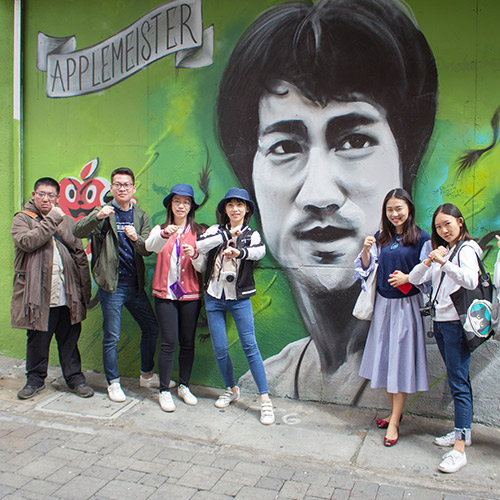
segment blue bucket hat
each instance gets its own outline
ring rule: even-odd
[[[249,204],[252,215],[255,211],[256,206],[254,202],[250,198],[248,193],[245,189],[235,188],[230,188],[223,199],[218,203],[217,209],[220,214],[223,214],[226,201],[234,198],[243,200]]]
[[[196,202],[194,196],[194,191],[192,186],[188,184],[178,184],[173,186],[170,193],[164,198],[163,203],[166,209],[170,200],[175,194],[190,197],[192,200],[195,211],[199,206]]]

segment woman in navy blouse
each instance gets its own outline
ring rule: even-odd
[[[399,436],[399,425],[408,393],[428,390],[426,367],[425,337],[420,312],[423,303],[420,291],[409,283],[408,275],[412,268],[426,258],[431,251],[429,235],[415,225],[415,207],[410,195],[403,189],[399,188],[390,191],[386,196],[383,203],[381,222],[381,230],[374,235],[366,237],[363,248],[355,262],[356,276],[366,281],[378,261],[377,282],[377,291],[372,319],[363,354],[359,375],[370,380],[372,388],[385,388],[392,411],[390,415],[382,419],[377,419],[377,427],[387,429],[383,442],[385,446],[392,446],[397,443]]]

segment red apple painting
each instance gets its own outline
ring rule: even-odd
[[[105,203],[104,199],[110,188],[110,184],[107,179],[100,177],[92,178],[96,171],[99,161],[97,157],[84,166],[80,173],[80,179],[73,177],[65,177],[60,182],[60,207],[66,214],[77,220],[78,220],[90,213],[96,207],[100,206]]]

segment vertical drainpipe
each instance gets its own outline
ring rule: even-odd
[[[16,212],[23,209],[23,184],[22,149],[22,21],[21,17],[22,11],[22,0],[14,0],[14,17],[13,64],[13,154],[14,163],[13,165],[14,177],[14,208]]]

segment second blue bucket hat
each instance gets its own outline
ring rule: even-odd
[[[252,213],[254,213],[256,207],[254,202],[250,198],[248,193],[245,189],[237,188],[230,188],[223,199],[218,203],[217,209],[220,214],[223,214],[226,201],[234,198],[243,200],[249,204]]]
[[[194,191],[192,186],[188,184],[178,184],[173,186],[170,193],[164,198],[163,203],[166,209],[170,200],[175,194],[185,196],[191,197],[194,205],[195,210],[200,206],[196,202],[194,196]]]

